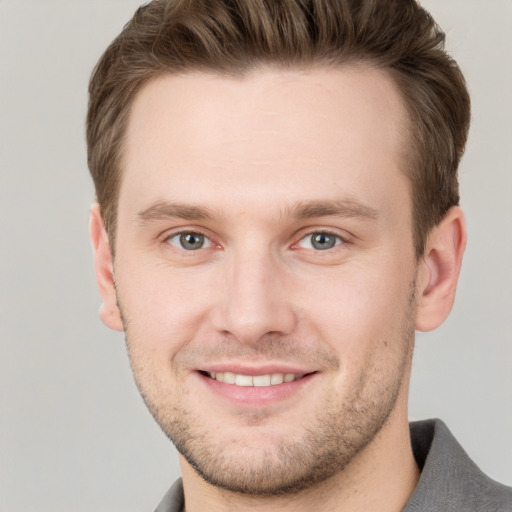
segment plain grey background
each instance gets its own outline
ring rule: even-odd
[[[99,296],[96,290],[88,234],[88,211],[94,197],[86,165],[84,134],[88,76],[99,56],[132,14],[139,2],[132,0],[42,1],[0,0],[0,511],[102,512],[152,510],[179,471],[173,447],[157,428],[138,395],[128,366],[122,334],[111,332],[98,321]],[[462,204],[467,213],[469,240],[456,305],[448,322],[436,332],[418,336],[410,403],[410,418],[442,417],[480,467],[497,480],[512,484],[512,118],[511,84],[512,0],[424,0],[423,5],[428,8],[447,33],[448,46],[466,74],[473,101],[473,121],[468,147],[461,168]]]

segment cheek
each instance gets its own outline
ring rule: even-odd
[[[212,301],[211,294],[214,285],[205,273],[195,274],[153,264],[145,265],[119,267],[116,277],[118,296],[124,318],[128,321],[128,330],[135,343],[143,343],[146,351],[152,349],[154,352],[174,353],[193,336],[202,323]]]
[[[323,287],[314,282],[304,283],[304,287],[309,287],[308,300],[303,312],[319,331],[319,335],[331,345],[334,350],[344,358],[357,358],[363,351],[393,344],[401,340],[405,316],[410,314],[410,301],[413,288],[414,272],[405,265],[389,265],[385,270],[376,264],[372,268],[343,270],[327,279]]]

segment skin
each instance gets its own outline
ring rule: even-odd
[[[423,260],[416,261],[412,238],[410,185],[405,172],[407,117],[398,91],[383,71],[355,66],[338,69],[291,70],[263,69],[237,79],[199,73],[161,77],[147,84],[133,103],[123,157],[123,175],[119,197],[116,257],[113,261],[98,205],[91,212],[91,235],[102,302],[101,318],[108,327],[126,332],[128,352],[138,387],[153,416],[179,449],[187,510],[402,510],[420,476],[410,448],[407,415],[407,396],[415,329],[430,330],[441,324],[451,309],[465,241],[464,219],[459,208],[452,208],[430,235]],[[291,368],[310,376],[289,386],[289,392],[270,396],[267,388],[242,389],[240,396],[224,395],[202,372],[220,368],[247,375]],[[206,245],[193,251],[180,245],[180,233],[203,234]],[[336,245],[323,251],[312,246],[311,233],[329,233]]]

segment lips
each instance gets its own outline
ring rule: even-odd
[[[195,373],[199,380],[213,395],[209,395],[215,402],[217,396],[222,403],[244,409],[265,408],[276,405],[289,403],[289,399],[295,396],[300,396],[299,391],[316,379],[320,372],[316,369],[303,366],[287,364],[273,364],[251,365],[236,363],[216,363],[207,365],[197,369]]]
[[[297,395],[300,391],[319,375],[317,371],[308,371],[302,368],[280,367],[273,366],[254,368],[248,368],[244,366],[218,365],[196,372],[202,382],[211,393],[232,406],[239,408],[265,408],[276,405],[289,403],[288,400]]]

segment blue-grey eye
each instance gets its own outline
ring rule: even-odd
[[[342,241],[340,237],[326,232],[316,232],[309,234],[300,240],[298,245],[302,248],[308,249],[319,250],[326,250],[331,249],[336,246],[340,245]]]
[[[170,244],[181,249],[192,251],[204,248],[211,246],[211,241],[205,236],[200,233],[194,232],[182,232],[168,238],[167,241]]]

